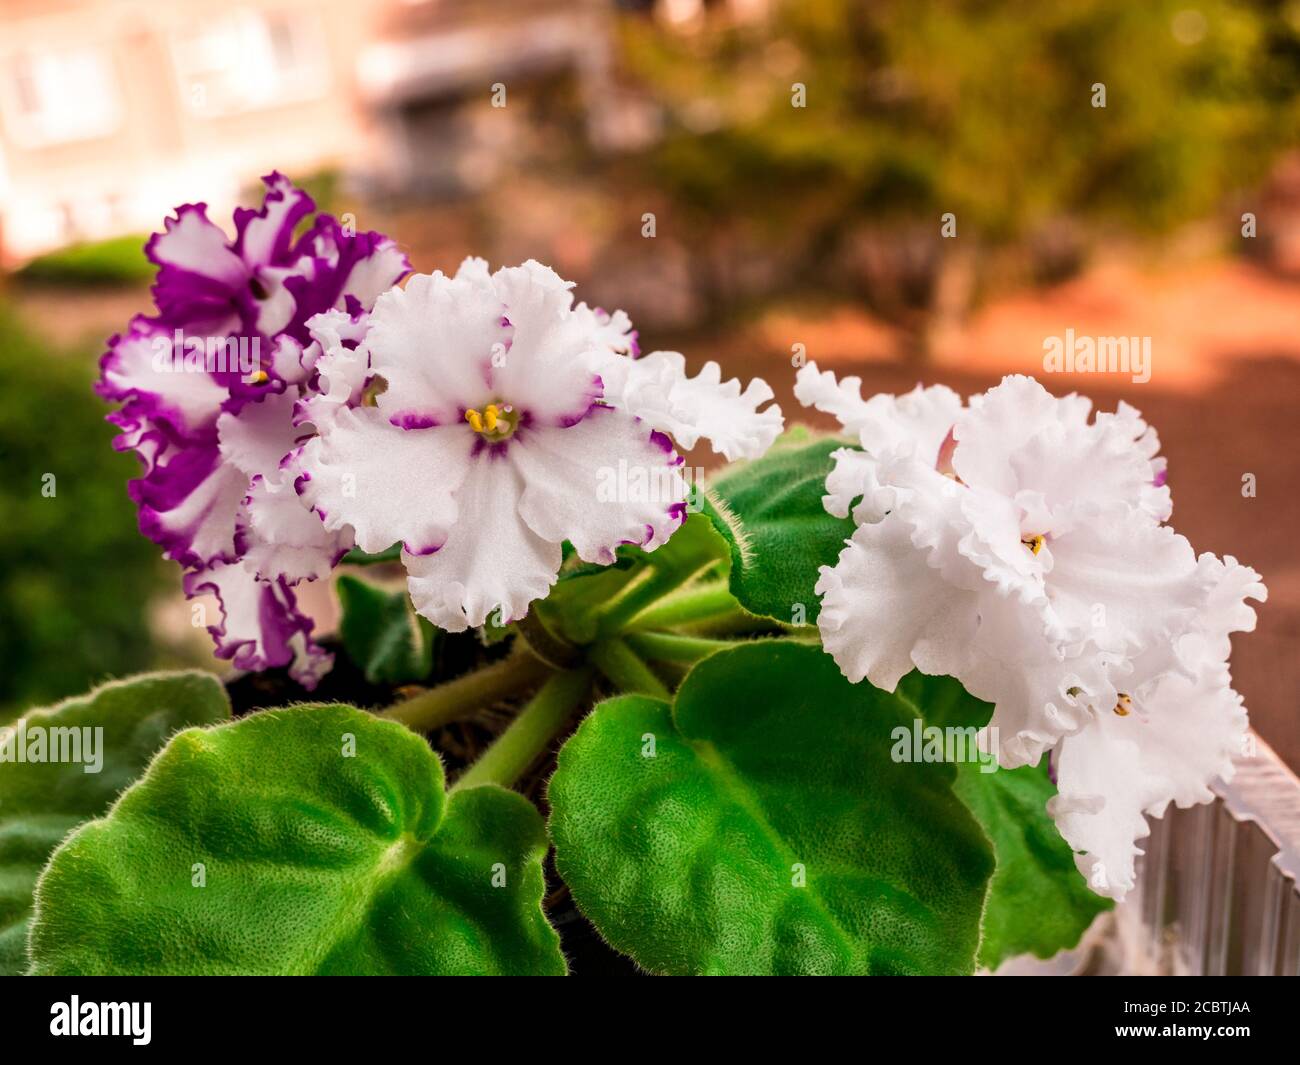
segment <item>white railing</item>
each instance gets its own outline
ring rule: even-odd
[[[1253,752],[1236,760],[1237,772],[1231,784],[1216,783],[1216,801],[1186,810],[1171,808],[1153,826],[1139,864],[1138,886],[1124,904],[1098,920],[1078,948],[1045,962],[1030,958],[1014,959],[999,969],[999,975],[1057,974],[1300,975],[1300,780],[1263,741],[1253,736]]]

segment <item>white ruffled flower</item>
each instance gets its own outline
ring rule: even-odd
[[[1131,885],[1135,840],[1146,834],[1144,814],[1209,799],[1208,783],[1229,772],[1246,717],[1229,685],[1227,634],[1255,624],[1244,598],[1263,599],[1265,591],[1254,570],[1193,552],[1189,543],[1164,523],[1172,509],[1156,434],[1130,405],[1090,419],[1091,403],[1079,395],[1056,399],[1031,378],[1013,376],[965,406],[953,391],[938,386],[862,401],[856,378],[840,382],[810,364],[797,376],[796,395],[802,402],[834,415],[862,444],[836,452],[824,502],[831,513],[860,523],[834,567],[824,567],[816,589],[822,597],[819,625],[825,645],[849,679],[891,690],[910,669],[956,677],[973,694],[996,707],[984,739],[1007,768],[1038,762],[1045,750],[1057,748],[1060,792],[1052,811],[1095,889],[1119,898]]]
[[[420,613],[448,631],[481,625],[494,613],[502,622],[519,618],[556,580],[566,539],[584,560],[609,564],[619,544],[632,543],[653,551],[683,520],[687,486],[672,444],[652,426],[612,403],[594,366],[608,346],[607,331],[592,312],[573,308],[570,285],[536,261],[490,274],[482,260],[467,260],[455,277],[422,275],[379,297],[363,344],[378,385],[374,406],[338,406],[331,416],[317,419],[320,435],[306,444],[300,457],[302,493],[329,530],[351,529],[363,551],[380,551],[401,540],[412,600]],[[618,469],[644,472],[653,492],[617,491]],[[359,376],[339,366],[339,392],[356,387]],[[333,372],[323,355],[317,368],[332,375],[322,403],[336,392]]]

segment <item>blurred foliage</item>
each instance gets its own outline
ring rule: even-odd
[[[641,20],[624,20],[625,50],[634,71],[666,109],[670,134],[646,159],[650,174],[695,227],[750,227],[776,234],[801,225],[814,252],[822,255],[856,220],[919,219],[937,233],[942,212],[956,212],[960,235],[1004,245],[1061,218],[1146,231],[1160,230],[1214,210],[1229,193],[1258,183],[1279,150],[1295,143],[1299,7],[1270,0],[1143,0],[1061,0],[1048,4],[978,0],[795,0],[777,4],[771,19],[748,24],[715,19],[693,33],[678,34]],[[806,108],[792,107],[792,84],[806,85]],[[1106,108],[1092,107],[1093,84],[1105,84]]]
[[[144,257],[143,248],[147,238],[142,236],[126,236],[103,241],[74,245],[33,259],[17,273],[22,280],[69,285],[100,284],[136,284],[153,279],[155,268]]]
[[[8,384],[0,408],[0,525],[4,532],[4,549],[0,556],[0,717],[85,690],[107,676],[128,674],[153,664],[146,605],[164,573],[157,547],[138,534],[133,506],[126,495],[125,482],[139,471],[136,459],[111,449],[112,427],[103,421],[107,409],[91,390],[94,362],[50,349],[24,330],[0,304],[0,372]],[[45,495],[48,474],[54,475],[52,496]]]

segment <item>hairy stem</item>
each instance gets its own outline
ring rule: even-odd
[[[492,783],[508,787],[521,777],[552,741],[587,693],[593,673],[589,667],[553,674],[505,730],[461,776],[451,790]]]
[[[616,597],[608,602],[594,614],[598,634],[607,635],[622,631],[647,608],[693,578],[701,569],[713,562],[713,558],[701,557],[697,565],[689,566],[656,568],[653,564],[647,566],[645,572],[626,586]]]
[[[381,712],[380,717],[400,722],[419,732],[426,732],[450,722],[467,717],[477,709],[524,690],[540,682],[551,670],[529,652],[517,648],[507,658],[437,686]]]
[[[629,647],[642,657],[657,661],[692,663],[717,651],[735,645],[733,641],[659,632],[638,632],[626,634],[625,639]]]
[[[636,616],[629,627],[639,629],[664,629],[697,622],[720,615],[728,614],[738,609],[737,601],[730,591],[726,581],[716,581],[685,588],[651,605]]]
[[[591,649],[591,661],[611,682],[623,691],[644,694],[666,699],[671,697],[668,688],[640,657],[622,639],[612,638],[600,642]]]

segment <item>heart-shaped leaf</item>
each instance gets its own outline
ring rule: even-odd
[[[672,704],[636,695],[608,700],[589,716],[562,750],[549,790],[557,867],[579,906],[611,944],[651,971],[661,973],[966,973],[974,968],[984,893],[994,863],[984,834],[951,790],[951,766],[892,761],[892,731],[917,719],[904,701],[865,685],[850,685],[820,648],[791,641],[760,641],[711,655],[689,673]]]
[[[103,819],[84,826],[58,849],[37,886],[31,945],[34,973],[473,974],[561,974],[566,970],[557,937],[541,911],[546,836],[539,813],[521,796],[491,785],[444,795],[442,765],[423,739],[403,727],[342,705],[264,710],[229,726],[181,732]]]
[[[391,592],[344,574],[336,581],[341,610],[339,633],[349,657],[362,669],[367,680],[373,684],[402,684],[426,679],[431,669],[433,645],[436,630],[413,612],[405,587]]]
[[[970,696],[956,679],[945,677],[930,677],[914,671],[901,681],[898,691],[923,717],[928,727],[964,730],[961,744],[953,743],[952,750],[964,750],[968,756],[957,764],[958,777],[954,789],[992,841],[997,864],[986,903],[979,960],[982,965],[993,970],[1008,958],[1028,952],[1044,959],[1074,946],[1098,914],[1111,908],[1113,903],[1091,891],[1076,866],[1069,846],[1061,837],[1045,808],[1056,790],[1043,768],[1026,766],[1013,770],[998,769],[994,758],[976,752],[974,735],[991,719],[992,705]]]
[[[789,624],[812,624],[820,609],[814,589],[820,566],[834,564],[855,527],[851,520],[832,517],[824,508],[825,480],[832,467],[831,453],[846,445],[841,441],[827,438],[804,444],[802,435],[777,444],[763,458],[731,468],[711,486],[706,511],[729,542],[732,557],[731,590],[746,610]]]
[[[0,974],[13,975],[26,970],[26,944],[34,884],[52,851],[79,824],[103,814],[117,795],[134,781],[175,731],[189,726],[213,724],[229,717],[229,704],[219,680],[203,672],[149,675],[110,683],[88,694],[24,716],[23,721],[0,730]],[[30,760],[29,754],[45,759],[54,757],[56,747],[60,756],[76,755],[78,760]]]

